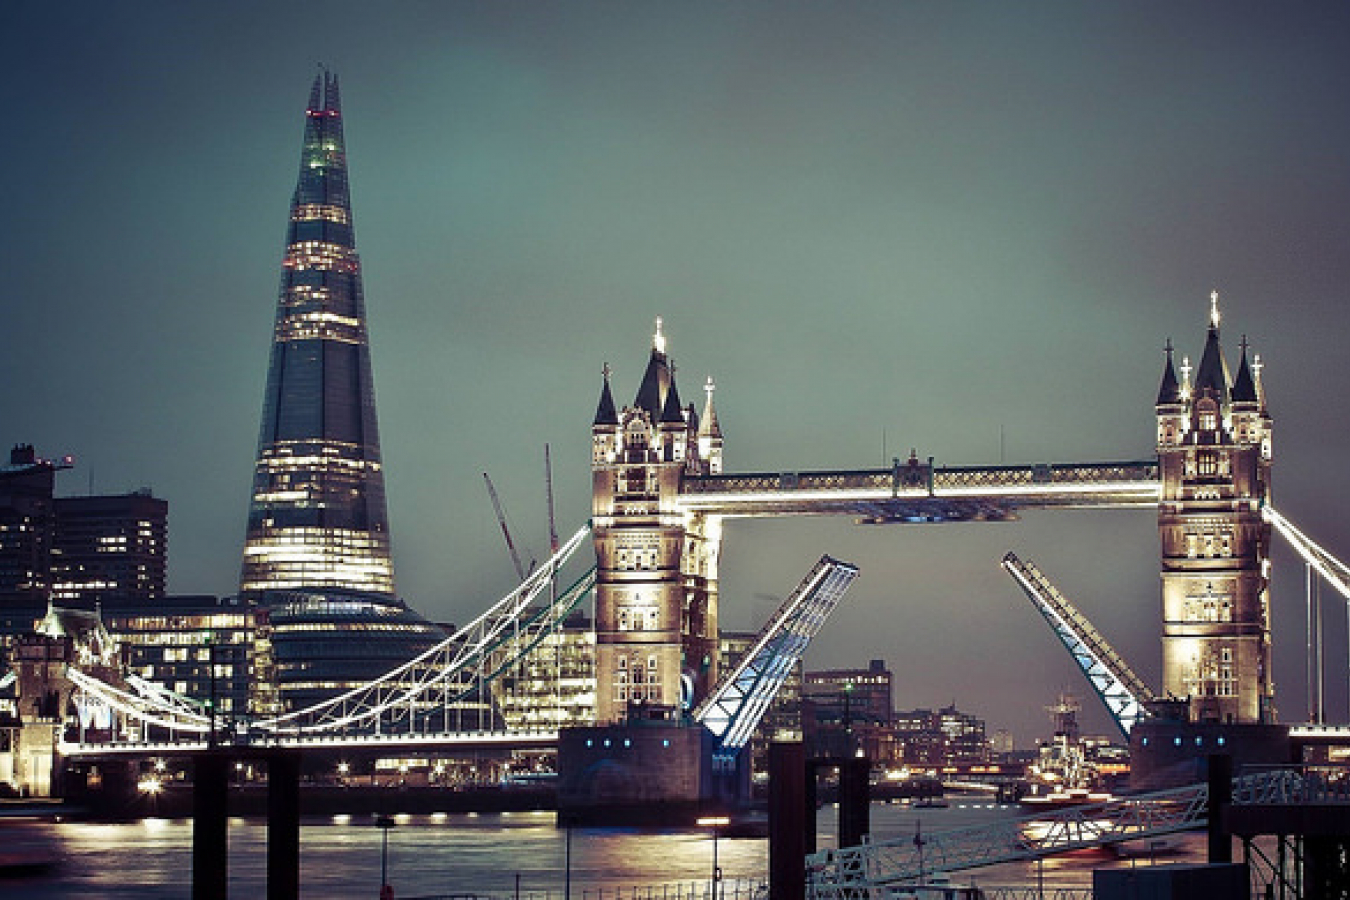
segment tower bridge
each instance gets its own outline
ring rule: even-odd
[[[721,673],[718,645],[719,567],[724,520],[749,517],[844,515],[864,524],[914,524],[1016,520],[1024,509],[1158,509],[1163,600],[1164,683],[1158,694],[1187,699],[1191,719],[1234,724],[1271,723],[1269,660],[1269,546],[1272,522],[1285,523],[1281,533],[1298,533],[1270,508],[1271,429],[1257,360],[1249,358],[1245,340],[1236,376],[1231,376],[1219,344],[1219,314],[1215,296],[1201,363],[1176,366],[1169,343],[1157,402],[1157,459],[984,466],[943,466],[915,454],[886,468],[776,472],[725,472],[723,439],[709,378],[702,412],[681,400],[659,319],[643,380],[631,406],[616,406],[607,366],[592,428],[593,505],[590,538],[597,566],[583,588],[595,592],[595,723],[608,725],[695,709],[709,697]],[[453,744],[463,732],[500,730],[496,719],[463,728],[462,702],[496,680],[523,651],[519,633],[541,634],[534,606],[545,584],[538,572],[508,602],[489,611],[494,638],[470,637],[476,689],[459,682],[462,664],[446,647],[434,649],[384,677],[353,688],[331,702],[253,720],[275,742],[367,733],[385,743],[394,733],[441,734]],[[1317,547],[1312,559],[1336,576],[1334,557]],[[519,733],[526,743],[553,727]],[[541,617],[556,628],[556,607]],[[202,734],[200,721],[183,733]],[[540,570],[556,573],[556,559]],[[584,537],[572,538],[569,554]]]
[[[1259,358],[1250,357],[1245,339],[1234,375],[1220,348],[1218,294],[1214,294],[1200,363],[1182,359],[1179,376],[1169,341],[1157,401],[1156,459],[985,466],[941,466],[914,453],[884,469],[728,473],[711,377],[701,412],[681,398],[659,318],[644,375],[631,405],[616,406],[607,365],[592,427],[593,533],[597,565],[597,720],[622,723],[634,708],[677,707],[704,697],[718,676],[719,569],[724,520],[743,517],[844,515],[866,524],[914,524],[1016,520],[1024,509],[1157,509],[1163,598],[1164,697],[1187,698],[1190,719],[1240,724],[1272,723],[1273,686],[1270,671],[1269,555],[1272,424],[1266,405]]]

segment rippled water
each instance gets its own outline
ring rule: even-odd
[[[555,827],[553,812],[399,816],[388,840],[390,881],[399,899],[469,893],[513,896],[518,882],[522,900],[540,900],[544,891],[561,900],[568,857],[568,834]],[[187,898],[191,887],[191,822],[149,819],[115,824],[73,823],[25,826],[30,834],[45,828],[64,851],[65,864],[41,878],[0,880],[0,897],[63,898]],[[681,883],[686,893],[706,888],[712,864],[712,839],[698,832],[579,828],[570,834],[572,900],[612,899],[618,889],[625,900],[637,889],[640,898],[671,896]],[[368,817],[305,819],[301,835],[301,895],[311,898],[376,898],[379,890],[381,832]],[[872,815],[873,839],[912,836],[918,823],[926,833],[1017,816],[1018,808],[953,799],[950,808],[917,810],[906,806],[874,805]],[[1036,863],[1012,863],[952,875],[963,886],[973,877],[982,885],[1028,884],[1043,876],[1046,884],[1090,885],[1092,868],[1104,865],[1148,864],[1148,858],[1126,860],[1091,853],[1047,860],[1039,873]],[[235,819],[230,822],[230,897],[251,898],[265,896],[266,828],[261,822]],[[767,877],[767,843],[763,839],[719,838],[718,863],[729,882],[724,896],[734,900],[733,879],[760,882]],[[1204,850],[1204,835],[1187,835],[1165,861],[1200,860]],[[826,806],[817,818],[820,847],[833,846],[835,811]]]

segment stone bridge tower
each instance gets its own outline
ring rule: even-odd
[[[669,717],[700,699],[716,678],[718,664],[717,569],[721,535],[721,519],[683,512],[677,503],[683,476],[720,473],[722,465],[722,437],[713,405],[710,378],[703,415],[681,401],[659,318],[648,363],[633,405],[616,409],[607,365],[593,427],[593,535],[597,562],[596,635],[597,723],[621,723],[632,717]]]
[[[1210,325],[1198,369],[1184,359],[1178,380],[1170,343],[1157,403],[1157,446],[1161,487],[1158,519],[1161,544],[1164,694],[1189,701],[1191,720],[1248,724],[1274,721],[1270,649],[1269,574],[1270,526],[1263,521],[1261,509],[1271,496],[1272,422],[1266,407],[1258,357],[1249,361],[1245,337],[1236,377],[1231,377],[1220,346],[1218,293],[1211,295]]]

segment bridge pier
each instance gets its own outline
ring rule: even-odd
[[[240,751],[228,749],[210,749],[197,754],[193,760],[192,805],[193,824],[192,867],[192,900],[226,900],[228,893],[228,790],[233,764],[241,758],[260,760],[266,763],[268,775],[267,818],[267,900],[295,900],[299,895],[300,751],[291,749],[273,748],[259,751]]]
[[[773,741],[769,749],[769,795],[768,799],[770,900],[805,900],[805,857],[807,853],[807,828],[814,838],[815,803],[808,807],[805,750],[801,742]]]
[[[300,753],[293,750],[271,750],[266,757],[268,774],[267,875],[267,900],[290,900],[299,896]]]
[[[227,808],[229,765],[229,757],[224,752],[207,750],[193,760],[193,801],[192,900],[225,900],[228,894],[228,812]]]

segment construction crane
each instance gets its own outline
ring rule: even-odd
[[[534,567],[536,561],[532,560],[528,569],[523,565],[509,529],[504,509],[488,473],[484,472],[483,477],[509,552],[513,564],[519,579],[523,582]]]
[[[1126,738],[1136,723],[1147,715],[1145,704],[1154,699],[1153,693],[1125,662],[1081,612],[1076,609],[1034,565],[1020,560],[1011,550],[1003,559],[1002,564],[1043,616],[1078,664]]]
[[[553,483],[550,452],[550,445],[545,443],[545,466],[547,501],[547,510],[549,531],[550,553],[556,555],[558,547],[558,537],[555,524]]]

